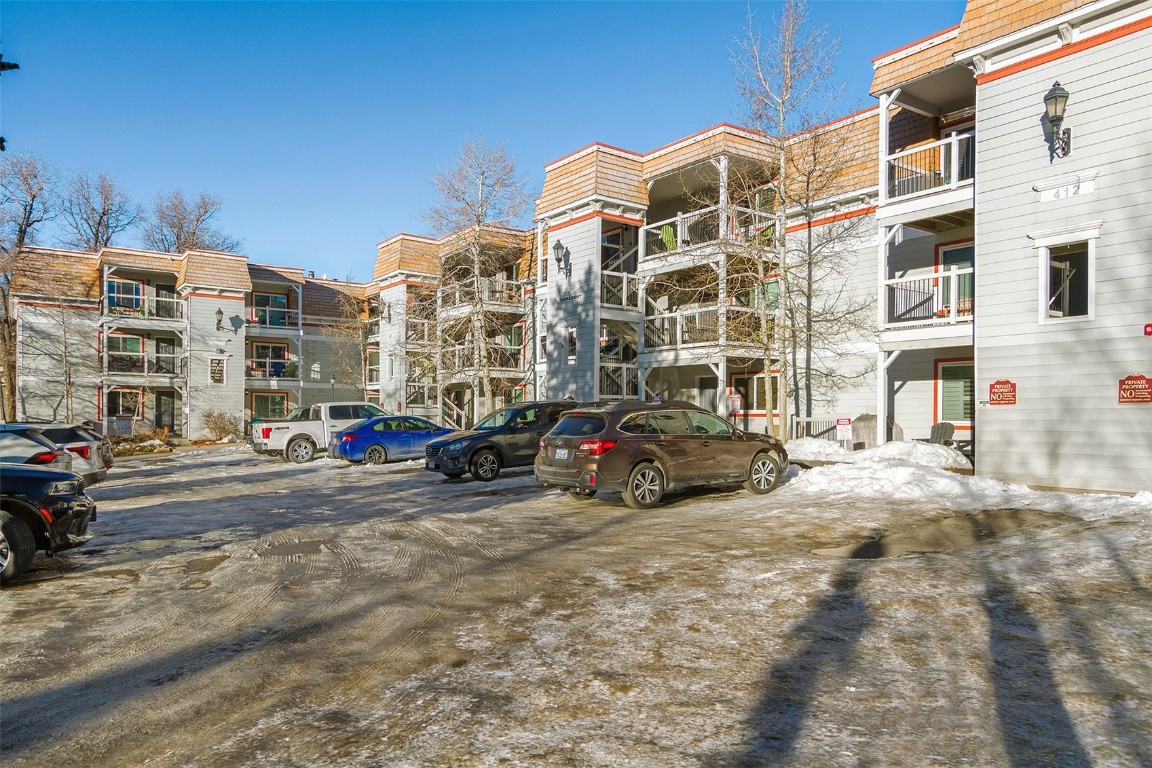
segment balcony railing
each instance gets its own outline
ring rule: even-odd
[[[946,271],[903,277],[885,281],[886,315],[886,328],[960,323],[973,321],[975,311],[973,284],[974,268],[961,268],[953,267]]]
[[[645,247],[644,259],[685,249],[699,247],[722,241],[769,246],[773,243],[774,217],[772,213],[734,206],[728,208],[727,222],[723,220],[718,205],[691,212],[679,214],[675,217],[648,225],[642,231]]]
[[[954,189],[974,177],[975,151],[974,133],[954,133],[942,140],[885,157],[886,177],[883,203],[938,191]]]
[[[723,344],[746,346],[764,346],[771,331],[772,321],[753,308],[730,306],[726,308],[726,332],[722,335],[720,331],[720,309],[714,308],[685,310],[648,317],[645,322],[645,348],[651,349]]]
[[[478,302],[520,308],[523,304],[523,286],[518,282],[496,278],[469,279],[459,283],[442,286],[439,290],[441,305],[445,309],[460,306],[469,306]]]
[[[477,361],[477,348],[469,345],[444,348],[441,360],[445,370],[449,372],[456,372],[468,370],[475,370],[480,367]],[[488,368],[495,370],[521,370],[523,358],[523,348],[519,346],[507,346],[490,344],[487,349],[488,353]]]
[[[247,358],[246,376],[250,378],[267,378],[276,379],[283,378],[294,379],[299,378],[299,363],[295,360],[260,358]]]
[[[418,345],[432,345],[435,341],[435,337],[436,325],[434,321],[408,318],[405,322],[405,337],[408,342]]]
[[[639,397],[639,385],[638,366],[629,364],[617,364],[600,362],[600,378],[599,395],[606,399],[634,399]]]
[[[284,309],[248,306],[249,316],[248,324],[253,326],[279,328],[299,328],[299,310],[291,309]]]
[[[177,299],[142,296],[138,297],[118,295],[113,294],[105,296],[106,315],[146,318],[184,320],[186,302],[181,299]]]
[[[601,276],[601,305],[636,310],[640,309],[639,288],[639,279],[635,274],[607,271],[602,271]]]
[[[130,374],[143,375],[147,374],[168,375],[176,375],[180,370],[180,356],[176,354],[146,354],[131,352],[107,352],[106,357],[107,373],[112,374]]]

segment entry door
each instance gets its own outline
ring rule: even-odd
[[[698,384],[699,398],[698,404],[712,412],[716,412],[717,407],[718,389],[718,377],[714,376],[702,376],[697,379]]]
[[[174,431],[175,423],[175,393],[172,391],[156,391],[156,426],[159,428],[168,428],[170,431]]]

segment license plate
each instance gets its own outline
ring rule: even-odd
[[[426,460],[426,468],[429,469],[436,470],[439,468],[437,462],[433,460]]]
[[[559,460],[567,460],[569,457],[569,448],[555,448],[554,451],[554,459]]]

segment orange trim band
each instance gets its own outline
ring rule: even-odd
[[[549,228],[550,232],[590,220],[594,218],[600,218],[612,221],[638,226],[643,226],[645,221],[637,219],[599,212],[593,212],[553,226]]]
[[[869,207],[842,213],[832,216],[814,220],[810,223],[797,224],[786,228],[786,232],[802,231],[810,227],[814,227],[869,215],[876,211],[876,206],[869,206]]]
[[[1152,27],[1152,17],[1147,17],[1116,28],[1092,37],[1086,38],[1006,67],[977,77],[976,81],[977,85],[982,85],[1081,52]]]

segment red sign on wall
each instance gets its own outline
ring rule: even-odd
[[[1147,377],[1141,374],[1134,373],[1127,376],[1119,381],[1118,404],[1129,404],[1152,403],[1152,381]]]
[[[1016,405],[1017,401],[1017,387],[1016,383],[1009,380],[998,380],[989,385],[989,405]]]

